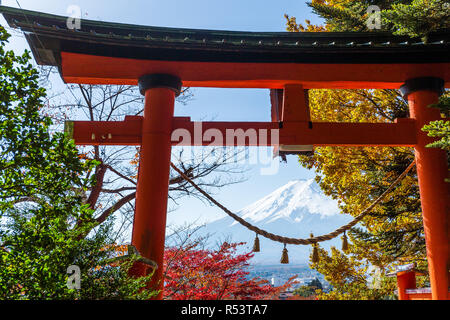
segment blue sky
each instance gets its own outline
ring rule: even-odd
[[[95,20],[170,27],[254,31],[285,31],[284,13],[296,17],[299,22],[309,19],[314,23],[320,22],[302,0],[259,1],[255,0],[230,0],[224,1],[208,0],[192,0],[188,1],[174,0],[130,0],[126,1],[110,0],[81,1],[71,0],[19,0],[21,8],[67,16],[67,9],[71,4],[81,7],[83,18]],[[193,88],[194,98],[187,106],[176,104],[176,116],[190,116],[194,120],[213,119],[219,121],[268,121],[270,116],[269,90],[237,89]],[[314,177],[314,173],[298,166],[296,156],[289,156],[287,164],[281,163],[277,175],[260,175],[260,165],[250,165],[245,175],[247,179],[245,182],[225,187],[215,194],[216,198],[231,209],[236,211],[264,196],[293,179],[308,179]],[[221,215],[220,209],[208,206],[196,199],[184,199],[179,202],[178,209],[169,213],[168,224],[177,224],[190,221],[204,222]],[[22,37],[14,37],[11,41],[11,46],[19,52],[28,46]],[[3,5],[18,7],[16,0],[2,0]],[[5,25],[4,17],[0,17],[0,24]]]
[[[283,15],[286,13],[297,17],[299,21],[310,19],[314,22],[319,20],[310,11],[303,0],[260,1],[256,0],[229,0],[225,1],[211,0],[192,0],[188,1],[178,0],[130,0],[126,1],[108,0],[18,0],[22,8],[56,14],[66,15],[67,8],[71,5],[77,5],[81,8],[84,18],[96,20],[159,26],[195,28],[258,31],[285,31]],[[2,0],[3,5],[18,7],[16,0]]]

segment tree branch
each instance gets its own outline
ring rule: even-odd
[[[101,213],[100,216],[95,219],[98,224],[100,224],[104,222],[108,217],[116,211],[120,209],[122,206],[136,198],[136,192],[132,192],[134,193],[129,194],[118,201],[113,205]]]

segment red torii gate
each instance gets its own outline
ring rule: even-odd
[[[437,102],[445,87],[450,87],[449,33],[431,34],[429,43],[413,42],[407,38],[380,33],[255,33],[145,27],[83,20],[79,30],[67,30],[65,17],[3,7],[0,8],[10,26],[23,29],[38,64],[57,66],[64,81],[73,83],[138,85],[145,98],[144,117],[127,117],[121,122],[72,122],[74,140],[77,144],[98,145],[140,145],[140,161],[132,242],[142,255],[162,266],[164,247],[171,146],[180,142],[171,135],[176,129],[183,129],[195,137],[198,124],[187,118],[174,117],[174,101],[182,86],[237,88],[267,88],[272,90],[272,122],[202,122],[201,137],[190,142],[182,141],[182,145],[210,145],[211,141],[203,138],[203,132],[212,128],[226,136],[226,131],[232,129],[266,130],[269,135],[266,139],[227,141],[227,145],[271,145],[288,150],[301,150],[303,146],[409,146],[415,149],[426,241],[432,295],[432,299],[448,299],[449,235],[449,185],[443,181],[448,175],[446,155],[444,151],[424,147],[433,140],[420,129],[430,121],[440,119],[440,111],[426,107]],[[410,119],[399,119],[394,123],[335,123],[311,122],[307,100],[307,88],[383,88],[400,89],[410,106]],[[155,272],[153,287],[162,289],[162,267]],[[278,141],[269,136],[275,132],[280,136]],[[136,274],[146,273],[144,269],[135,269]]]

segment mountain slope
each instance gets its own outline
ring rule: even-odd
[[[308,180],[294,180],[279,188],[270,194],[242,209],[237,214],[250,223],[269,232],[283,236],[299,238],[307,238],[312,233],[319,235],[328,233],[350,221],[351,217],[340,214],[337,206],[337,202],[325,196],[313,179]],[[212,240],[224,240],[240,242],[247,242],[246,250],[251,250],[255,234],[231,218],[227,216],[206,225],[203,232],[212,234]],[[268,264],[279,263],[283,244],[266,239],[260,236],[261,252],[254,255],[253,262],[260,264]],[[300,264],[307,263],[311,247],[288,245],[290,263]],[[340,248],[340,238],[322,243],[322,247],[329,248],[331,244]]]

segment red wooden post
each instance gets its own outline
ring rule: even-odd
[[[434,140],[420,129],[431,121],[440,119],[439,109],[427,107],[437,102],[439,95],[443,93],[444,81],[436,78],[418,78],[407,81],[401,88],[403,95],[407,97],[410,108],[410,116],[416,120],[417,130],[417,143],[415,147],[415,154],[421,201],[427,251],[427,258],[429,266],[430,281],[433,300],[446,300],[448,293],[449,242],[448,232],[450,197],[450,184],[443,181],[448,175],[446,152],[436,148],[426,148],[427,144]]]
[[[141,93],[145,95],[145,101],[144,116],[142,126],[142,142],[140,154],[139,176],[136,197],[136,204],[133,228],[132,243],[144,257],[151,259],[158,264],[158,268],[153,276],[149,288],[161,290],[156,299],[162,299],[163,279],[163,262],[166,222],[166,217],[169,181],[171,153],[171,137],[175,95],[181,88],[181,81],[174,76],[156,74],[140,77],[139,84]],[[144,275],[146,271],[138,266],[131,271],[136,275]]]
[[[398,272],[397,277],[398,299],[401,300],[410,300],[409,298],[409,294],[406,293],[406,289],[415,289],[416,287],[416,277],[415,272],[414,270],[411,270],[407,271]]]

